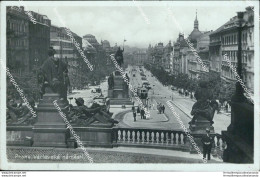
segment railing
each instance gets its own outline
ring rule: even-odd
[[[162,130],[156,129],[134,128],[114,128],[113,131],[113,145],[116,146],[124,146],[143,147],[152,148],[171,149],[185,151],[189,151],[191,144],[187,141],[189,141],[185,132],[176,130]],[[226,143],[222,138],[221,134],[216,134],[212,136],[214,140],[212,147],[212,155],[220,159],[223,159],[223,153],[226,148]],[[201,149],[201,153],[202,151],[202,147],[200,147]]]
[[[115,128],[113,131],[113,144],[116,146],[132,146],[147,147],[164,148],[173,149],[188,150],[187,139],[186,135],[183,131],[169,130],[148,129],[142,128]]]

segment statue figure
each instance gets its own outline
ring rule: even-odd
[[[7,106],[7,124],[18,124],[33,125],[37,120],[37,118],[35,117],[33,117],[33,115],[26,105],[23,105],[21,102],[19,105],[12,99],[8,101]],[[32,98],[28,98],[28,102],[34,112],[35,110],[35,102]]]
[[[74,123],[87,126],[97,121],[105,124],[108,123],[117,123],[119,122],[111,118],[111,114],[107,113],[106,110],[106,105],[102,106],[96,103],[92,103],[94,104],[89,108],[85,105],[84,104],[84,100],[81,98],[77,98],[79,99],[75,99],[75,101],[77,105],[76,107],[72,107],[72,105],[70,105],[69,112],[69,117],[71,118],[71,122]]]
[[[208,88],[207,87],[207,83],[205,82],[200,82],[199,85],[200,88],[196,90],[195,95],[194,95],[197,101],[193,106],[192,109],[191,114],[193,117],[193,118],[189,123],[190,125],[194,125],[197,119],[201,118],[205,118],[209,121],[211,125],[214,123],[213,120],[214,115],[216,108],[217,110],[217,105],[214,101],[210,101],[212,95]]]
[[[111,73],[108,78],[108,89],[110,90],[114,88],[114,80],[113,73]]]
[[[124,82],[125,89],[127,94],[128,94],[128,86],[127,82]],[[125,77],[126,77],[128,82],[130,83],[130,79],[128,75],[127,74],[126,72]]]
[[[124,47],[122,51],[120,47],[119,47],[115,55],[115,58],[120,67],[121,67],[121,66],[123,63],[123,57]]]
[[[60,94],[61,100],[67,100],[67,88],[69,84],[68,77],[68,72],[67,65],[59,59],[54,57],[54,54],[57,52],[52,48],[54,47],[50,47],[48,53],[49,58],[44,62],[40,69],[39,75],[38,78],[39,84],[42,85],[41,93],[44,94],[47,88],[50,88],[52,92]]]

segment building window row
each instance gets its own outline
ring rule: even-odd
[[[28,40],[26,39],[8,39],[7,41],[7,45],[10,47],[27,47],[28,46],[27,43],[28,45]]]
[[[237,61],[237,51],[224,51],[222,52],[223,58],[226,53],[226,55],[228,60],[235,62]]]
[[[12,30],[16,32],[26,32],[26,28],[27,30],[26,25],[27,24],[21,23],[15,23],[7,21],[7,28],[8,30]]]
[[[228,34],[230,35],[226,35],[222,37],[222,45],[228,45],[237,44],[237,34]]]

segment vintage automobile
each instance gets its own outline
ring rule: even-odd
[[[101,93],[101,88],[94,88],[96,89],[92,89],[91,92],[92,93]]]

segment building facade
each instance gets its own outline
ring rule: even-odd
[[[162,65],[165,71],[169,72],[170,74],[172,70],[170,69],[172,68],[171,64],[172,66],[171,61],[171,56],[173,49],[173,47],[170,40],[169,42],[164,48],[162,60]]]
[[[7,32],[6,36],[7,38],[6,42],[7,46],[7,66],[12,72],[16,73],[21,76],[24,73],[28,73],[30,68],[29,65],[30,61],[29,54],[29,19],[27,15],[25,13],[24,7],[7,7],[7,14],[6,18],[7,24]]]
[[[51,22],[46,15],[42,15],[38,13],[30,11],[36,23],[33,23],[30,19],[29,24],[29,54],[30,62],[29,66],[31,71],[34,67],[34,69],[38,70],[38,67],[42,65],[44,61],[48,58],[48,51],[50,44],[50,30]]]
[[[210,35],[210,52],[211,70],[216,72],[220,72],[221,77],[225,82],[234,84],[237,80],[233,71],[228,62],[223,59],[225,54],[231,62],[233,67],[237,66],[238,39],[237,20],[237,16],[235,16],[226,23],[219,28]],[[244,13],[244,18],[242,36],[242,79],[245,84],[249,90],[253,93],[254,89],[254,71],[253,67],[254,63],[254,12],[249,6]]]
[[[133,53],[133,61],[134,65],[144,65],[145,61],[146,61],[147,55],[145,51],[144,52],[142,51],[136,51],[134,52]]]

